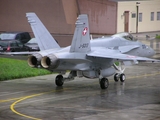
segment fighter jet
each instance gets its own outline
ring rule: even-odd
[[[55,84],[58,86],[63,86],[65,80],[71,80],[77,77],[84,77],[92,79],[94,78],[98,78],[101,89],[107,89],[109,85],[109,81],[108,81],[107,77],[114,75],[114,80],[124,82],[126,77],[124,73],[125,67],[123,66],[127,65],[138,64],[138,62],[159,62],[159,60],[148,58],[146,57],[150,57],[155,54],[154,50],[148,46],[140,42],[135,39],[129,33],[124,33],[116,34],[110,37],[97,38],[90,41],[90,33],[88,19],[88,15],[84,14],[79,15],[75,24],[75,29],[71,45],[67,47],[61,48],[40,20],[35,13],[26,13],[26,16],[36,38],[41,51],[33,53],[28,59],[29,66],[38,68],[40,67],[46,69],[50,71],[59,73],[55,79]],[[63,77],[66,71],[70,71],[68,77]],[[116,64],[118,61],[119,65]]]

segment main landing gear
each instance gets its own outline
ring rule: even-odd
[[[109,82],[107,78],[101,78],[99,82],[100,84],[101,89],[107,89],[109,85]]]
[[[63,76],[61,75],[57,75],[55,79],[55,84],[58,86],[63,86],[64,82]]]
[[[74,77],[77,76],[76,73],[76,71],[71,71],[68,76],[69,77],[65,78],[61,75],[57,75],[55,79],[55,84],[58,86],[63,86],[65,80],[70,80],[68,81],[74,80]]]

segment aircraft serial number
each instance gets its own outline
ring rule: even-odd
[[[89,43],[83,43],[85,44],[81,44],[79,48],[87,48],[89,45]]]

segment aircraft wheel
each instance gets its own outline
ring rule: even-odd
[[[55,80],[55,84],[58,86],[62,86],[64,82],[63,77],[62,75],[57,75]]]
[[[126,75],[122,73],[120,76],[120,81],[123,82],[124,82],[126,78],[125,76]]]
[[[114,76],[115,83],[116,82],[120,81],[119,80],[119,74],[117,72]]]
[[[102,78],[100,81],[100,85],[101,89],[107,89],[109,85],[109,82],[107,78]]]

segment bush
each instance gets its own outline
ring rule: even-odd
[[[160,35],[158,35],[157,34],[156,39],[160,39]]]
[[[160,35],[159,35],[155,37],[157,38],[155,39],[160,39]]]

